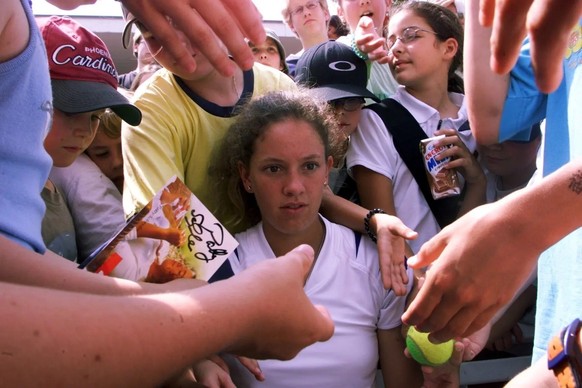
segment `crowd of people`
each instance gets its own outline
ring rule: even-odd
[[[0,84],[7,93],[0,97],[1,159],[0,274],[3,354],[10,355],[0,366],[0,375],[11,385],[51,384],[292,387],[301,386],[372,387],[379,369],[385,386],[458,387],[460,364],[479,355],[484,348],[505,352],[522,339],[519,325],[525,321],[535,327],[532,366],[509,383],[514,386],[557,386],[565,369],[581,384],[582,346],[579,318],[582,314],[581,236],[582,146],[579,109],[582,63],[582,0],[555,9],[552,0],[534,0],[531,8],[476,0],[387,1],[383,0],[335,0],[333,13],[324,0],[285,0],[282,17],[303,45],[301,51],[288,56],[276,32],[263,29],[260,15],[250,0],[222,0],[210,7],[205,2],[174,0],[120,0],[126,24],[122,41],[133,49],[138,65],[132,72],[119,76],[105,43],[72,18],[53,16],[37,24],[29,0],[8,0],[0,20]],[[225,263],[228,269],[210,283],[195,279],[179,279],[160,284],[148,283],[133,260],[123,260],[108,277],[75,268],[121,229],[128,218],[147,205],[172,176],[177,176],[240,243]],[[441,367],[420,366],[405,352],[405,335],[408,325],[429,333],[433,342],[455,339],[454,355]],[[121,242],[123,249],[138,256],[131,239],[155,238],[181,247],[185,237],[172,225],[167,228],[145,228]],[[95,0],[50,0],[67,10]],[[562,345],[567,357],[557,356]]]

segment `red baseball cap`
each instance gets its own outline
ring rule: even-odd
[[[54,107],[66,113],[82,113],[106,108],[110,108],[122,119],[131,125],[138,125],[141,121],[141,111],[133,105],[118,91],[117,71],[106,46],[102,40],[93,33],[83,27],[69,17],[52,16],[39,26],[47,49]]]

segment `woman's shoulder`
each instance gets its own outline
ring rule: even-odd
[[[264,236],[261,224],[260,223],[244,231],[233,235],[239,244],[238,246],[229,258],[234,271],[236,273],[269,257],[273,257],[272,251],[269,247]]]
[[[376,246],[369,237],[346,227],[332,222],[322,217],[326,225],[327,230],[326,235],[326,239],[333,245],[333,250],[339,254],[339,252],[345,253],[347,259],[361,267],[374,271],[379,270],[378,254]]]
[[[256,240],[258,236],[262,235],[261,223],[259,223],[241,232],[237,233],[234,235],[235,239],[239,242],[239,246],[242,245],[246,245],[247,241],[254,240]]]

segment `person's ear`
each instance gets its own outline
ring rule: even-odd
[[[237,164],[237,166],[238,170],[241,181],[245,190],[250,193],[252,192],[252,186],[250,178],[250,173],[248,168],[240,161]]]
[[[459,49],[459,45],[456,39],[452,38],[448,38],[445,42],[443,42],[444,51],[443,53],[446,59],[453,59],[457,53],[458,49]]]
[[[333,162],[333,158],[331,155],[327,157],[326,166],[327,171],[326,172],[326,177],[325,179],[326,185],[329,180],[329,175],[333,166],[334,160]]]

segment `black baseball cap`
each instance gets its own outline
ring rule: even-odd
[[[300,84],[312,89],[318,97],[328,101],[356,97],[366,98],[379,101],[377,97],[366,88],[368,80],[368,68],[366,62],[357,56],[348,45],[334,41],[327,41],[305,51],[298,61],[296,66],[295,81]]]

